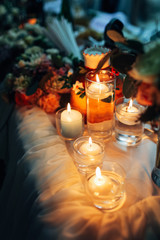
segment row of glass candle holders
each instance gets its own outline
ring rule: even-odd
[[[110,211],[118,208],[124,203],[125,197],[125,189],[124,185],[125,179],[125,172],[121,166],[114,162],[103,162],[104,152],[104,141],[109,139],[112,135],[114,128],[115,130],[115,137],[119,143],[129,146],[133,146],[141,141],[143,130],[142,122],[137,121],[139,114],[145,109],[134,101],[120,97],[116,102],[114,101],[115,91],[115,76],[111,72],[103,70],[96,74],[92,72],[89,72],[86,78],[86,86],[85,86],[87,101],[87,127],[88,133],[93,139],[83,135],[84,131],[84,115],[75,109],[71,109],[70,105],[68,105],[67,109],[60,109],[56,114],[56,126],[58,134],[65,140],[73,140],[73,159],[78,170],[85,178],[85,188],[87,193],[91,198],[96,207]],[[100,169],[102,165],[105,170],[101,173]]]
[[[93,137],[86,136],[82,136],[84,132],[84,118],[82,114],[78,111],[74,109],[71,109],[69,103],[67,109],[60,109],[56,114],[56,125],[57,131],[61,137],[65,140],[72,140],[73,158],[78,171],[83,176],[84,184],[86,192],[91,199],[93,203],[97,208],[105,210],[110,211],[116,210],[122,206],[125,200],[125,172],[121,166],[114,162],[103,162],[104,154],[104,143],[103,139],[97,138],[95,136],[95,131]],[[102,164],[104,169],[101,173]]]
[[[113,134],[113,129],[114,131],[117,142],[123,145],[129,146],[133,146],[137,145],[141,141],[143,133],[143,124],[137,119],[144,110],[144,107],[140,105],[131,99],[131,100],[122,97],[117,100],[115,104],[115,113],[113,112],[110,118],[111,113],[104,115],[107,116],[102,118],[101,115],[105,113],[98,111],[99,107],[93,109],[95,110],[94,114],[92,113],[92,119],[95,118],[95,121],[90,120],[89,116],[90,114],[92,106],[87,107],[87,128],[88,134],[94,138],[99,139],[105,141],[111,138]],[[74,140],[84,134],[85,125],[84,122],[84,115],[77,110],[70,107],[70,105],[68,102],[67,109],[62,108],[56,112],[56,126],[58,134],[65,140]]]
[[[144,111],[144,107],[140,105],[134,101],[124,98],[120,98],[115,101],[116,80],[116,76],[111,72],[107,70],[102,70],[97,74],[93,71],[91,71],[86,74],[85,85],[86,100],[87,118],[87,128],[89,135],[99,139],[107,140],[111,137],[114,129],[115,129],[115,136],[118,142],[125,145],[129,146],[134,145],[140,142],[142,137],[143,129],[141,121],[137,121],[139,115]],[[82,135],[84,130],[84,118],[83,114],[76,110],[69,107],[67,110],[62,109],[58,111],[56,115],[57,121],[57,128],[59,135],[60,135],[67,140],[72,140]]]

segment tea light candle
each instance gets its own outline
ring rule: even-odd
[[[136,120],[137,120],[140,113],[139,109],[135,106],[133,106],[133,101],[132,98],[129,102],[129,106],[128,103],[124,103],[119,105],[116,111],[116,115],[119,121],[127,125],[133,125],[137,124]]]
[[[86,155],[95,155],[100,154],[101,150],[100,144],[99,146],[97,143],[93,143],[91,137],[89,137],[89,141],[82,143],[82,144],[79,149],[79,152]]]
[[[61,120],[61,132],[64,137],[69,138],[73,138],[79,136],[82,132],[83,123],[82,122],[82,115],[79,111],[71,109],[70,105],[68,102],[67,109],[62,112],[60,122]]]
[[[101,175],[101,171],[99,167],[97,167],[96,170],[96,174],[92,176],[89,180],[88,185],[89,190],[92,192],[93,192],[93,194],[97,196],[101,195],[106,196],[110,195],[110,194],[112,191],[113,187],[113,183],[110,179],[110,178],[105,175]]]
[[[88,89],[88,90],[90,93],[91,94],[96,94],[100,95],[101,100],[102,99],[105,98],[111,94],[111,93],[108,86],[107,87],[104,83],[100,82],[98,75],[97,73],[96,76],[96,82],[92,83],[91,84]]]

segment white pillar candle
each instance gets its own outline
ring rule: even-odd
[[[72,109],[71,108],[69,103],[68,102],[67,109],[68,110],[64,110],[61,115],[61,132],[64,137],[69,138],[74,138],[81,135],[83,130],[83,120],[82,115],[79,111]]]
[[[97,167],[96,170],[96,174],[92,176],[89,180],[88,185],[89,189],[94,193],[94,195],[98,196],[99,195],[107,196],[111,194],[112,193],[113,183],[110,179],[110,178],[105,175],[101,175],[101,172],[99,167]]]
[[[138,108],[134,105],[133,106],[133,101],[132,98],[129,102],[129,106],[128,103],[123,103],[118,105],[120,106],[117,106],[116,112],[116,116],[120,122],[125,124],[128,125],[133,125],[137,124],[137,120],[139,116],[140,112]]]
[[[102,151],[101,146],[96,143],[92,142],[91,136],[90,138],[89,136],[89,141],[85,141],[84,144],[83,142],[79,149],[79,152],[85,155],[96,155],[101,153]]]

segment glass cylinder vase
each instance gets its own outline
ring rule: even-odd
[[[95,71],[91,71],[86,74],[85,84],[85,88],[87,100],[87,126],[89,134],[95,138],[106,140],[110,138],[111,137],[114,126],[114,113],[115,93],[115,89],[116,79],[115,75],[111,72],[107,70],[101,70],[96,75]]]

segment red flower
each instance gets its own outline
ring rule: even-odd
[[[17,91],[15,93],[15,101],[17,105],[21,106],[30,105],[29,98],[30,97],[25,94]]]

